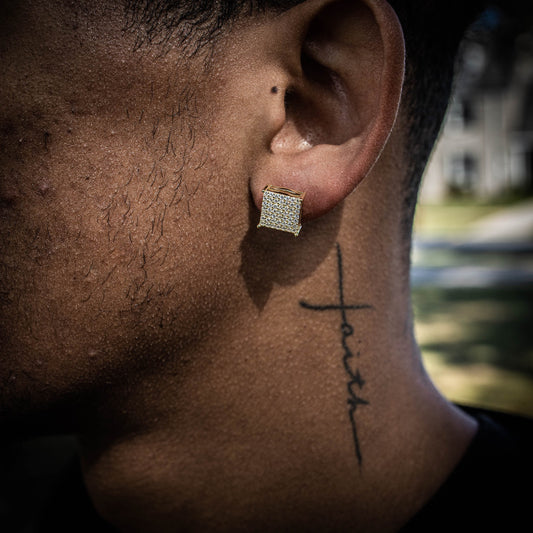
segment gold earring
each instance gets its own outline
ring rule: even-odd
[[[298,192],[287,188],[277,187],[269,185],[263,189],[263,196],[260,221],[257,227],[264,227],[292,233],[297,237],[301,229],[301,212],[303,200],[305,196],[305,192]]]

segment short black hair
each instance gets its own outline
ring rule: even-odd
[[[409,165],[405,190],[406,223],[411,226],[421,178],[441,129],[451,95],[458,52],[468,27],[474,22],[483,10],[484,2],[473,0],[466,2],[462,0],[390,0],[389,2],[396,12],[402,25],[406,48],[406,71],[403,103],[404,115],[408,122],[408,128],[405,148]]]
[[[126,0],[126,12],[132,25],[142,30],[138,35],[138,45],[148,44],[164,45],[172,39],[173,43],[187,48],[190,52],[195,53],[214,41],[218,35],[240,17],[269,12],[277,12],[281,13],[304,2],[306,0]]]
[[[406,224],[410,226],[422,175],[438,135],[447,109],[452,87],[456,55],[466,29],[482,10],[482,0],[389,0],[403,27],[406,44],[406,79],[403,103],[403,111],[408,123],[408,128],[405,148],[409,165],[407,181],[405,188]],[[304,2],[306,0],[127,0],[127,10],[132,24],[139,29],[139,44],[149,43],[163,45],[169,42],[177,43],[193,54],[212,42],[236,20],[244,16],[251,16],[268,12],[283,12]]]

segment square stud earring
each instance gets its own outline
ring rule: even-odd
[[[301,229],[301,211],[305,192],[299,192],[289,189],[268,185],[263,190],[263,196],[260,221],[257,227],[265,227],[287,232],[292,233],[297,237]]]

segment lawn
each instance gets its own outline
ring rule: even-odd
[[[465,229],[469,228],[472,224],[500,210],[503,206],[494,204],[481,204],[463,201],[461,202],[437,204],[419,205],[417,209],[415,221],[415,231],[425,237],[448,238],[452,238],[464,234]]]
[[[440,288],[429,286],[414,287],[413,292],[416,331],[426,365],[436,384],[446,396],[455,401],[512,411],[533,416],[533,284],[517,283],[503,287],[465,288]],[[465,237],[473,226],[485,217],[513,206],[499,203],[491,205],[463,201],[439,205],[422,205],[418,207],[415,226],[415,235],[425,241],[452,241]],[[412,263],[417,266],[430,267],[462,266],[467,265],[488,267],[533,269],[533,253],[511,254],[494,252],[489,254],[458,253],[451,249],[438,247],[415,250]]]
[[[533,306],[533,287],[472,289],[439,289],[423,287],[414,289],[413,300],[417,335],[426,365],[436,384],[446,396],[455,401],[522,413],[533,416]]]

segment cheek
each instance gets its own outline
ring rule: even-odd
[[[207,129],[213,118],[203,107],[202,85],[190,89],[185,83],[199,67],[182,66],[171,56],[156,59],[120,52],[124,45],[100,38],[101,20],[86,34],[77,30],[64,45],[62,37],[69,27],[54,10],[52,23],[58,34],[48,32],[43,18],[23,19],[23,35],[13,34],[12,54],[22,48],[22,56],[5,61],[0,96],[0,176],[0,409],[9,404],[5,398],[33,397],[30,402],[43,405],[69,392],[88,390],[125,378],[133,369],[144,368],[166,358],[179,356],[214,322],[213,315],[229,306],[240,261],[239,244],[248,222],[248,200],[246,188],[237,201],[233,183],[220,184],[220,159],[215,161],[210,152]],[[207,117],[203,127],[191,122],[194,115]],[[219,237],[228,231],[235,231],[233,240]],[[238,200],[242,217],[232,217]],[[221,201],[220,191],[228,192]]]
[[[231,295],[240,262],[239,244],[248,225],[248,198],[245,188],[235,209],[235,191],[220,174],[221,165],[209,155],[208,141],[197,136],[197,149],[180,145],[179,137],[174,139],[171,152],[167,154],[168,135],[162,135],[159,144],[146,142],[152,138],[152,131],[140,132],[126,121],[113,132],[93,120],[90,127],[52,126],[48,151],[30,149],[8,165],[16,177],[5,188],[0,237],[0,343],[1,347],[0,382],[6,384],[2,395],[21,398],[29,389],[40,406],[70,392],[103,386],[171,357],[179,358],[214,321],[214,316],[231,306]],[[221,191],[234,191],[221,196]]]
[[[102,355],[112,353],[123,335],[118,326],[117,315],[108,312],[114,301],[115,308],[122,287],[111,277],[120,253],[114,252],[107,234],[104,216],[105,199],[111,191],[98,179],[100,190],[95,188],[95,176],[82,172],[84,154],[57,146],[48,153],[36,152],[32,158],[24,154],[10,165],[16,176],[18,194],[16,200],[3,208],[0,235],[0,343],[1,347],[0,380],[7,384],[2,393],[15,397],[29,391],[42,401],[38,391],[54,395],[56,390],[89,382],[110,367],[110,359]]]

